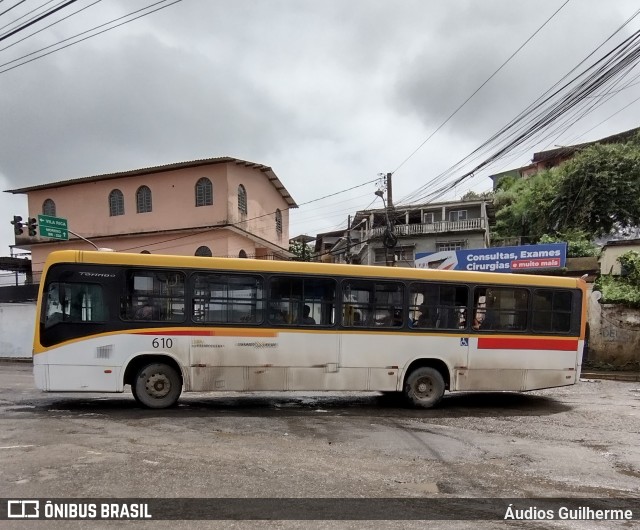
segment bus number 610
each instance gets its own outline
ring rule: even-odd
[[[171,338],[154,338],[152,342],[152,347],[155,348],[172,348],[173,344],[173,342]]]

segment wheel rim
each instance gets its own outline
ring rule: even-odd
[[[147,378],[145,384],[145,388],[147,395],[158,400],[165,397],[171,392],[171,381],[164,373],[156,373]]]
[[[417,398],[422,399],[428,399],[432,397],[435,391],[434,387],[434,383],[431,377],[421,377],[415,382],[414,387],[414,393]]]

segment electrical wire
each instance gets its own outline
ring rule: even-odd
[[[515,147],[531,141],[534,136],[546,130],[556,120],[571,109],[584,103],[587,97],[606,87],[620,77],[625,75],[632,69],[640,56],[638,41],[639,32],[635,32],[610,52],[583,71],[572,78],[559,89],[553,92],[549,96],[540,98],[521,113],[472,153],[447,170],[401,200],[401,202],[417,202],[440,197],[447,189],[460,183],[488,165],[503,157]],[[486,152],[494,143],[498,150],[452,182],[449,178],[458,167],[473,157]],[[437,185],[441,186],[426,194],[426,190]],[[505,137],[500,143],[501,136]]]
[[[536,31],[501,64],[472,94],[449,115],[425,140],[400,163],[392,173],[396,172],[407,162],[441,129],[488,83],[545,27],[569,2],[571,0],[566,0]]]
[[[111,27],[105,29],[73,42],[18,64],[0,71],[0,74],[4,73],[47,56],[109,31],[166,8],[178,3],[183,0],[174,0],[173,2],[159,7],[153,10]],[[95,30],[132,15],[148,9],[159,4],[166,2],[168,0],[162,0],[144,8],[137,10],[85,31],[29,54],[20,58],[1,65],[0,68],[12,63],[50,48]]]
[[[30,34],[4,48],[0,49],[0,53],[1,52],[18,44],[37,34],[42,32],[59,23],[93,6],[102,1],[103,0],[97,0],[92,3],[56,21],[41,29]],[[14,62],[20,59],[15,60],[10,62]],[[5,64],[11,64],[7,63]]]
[[[15,19],[11,22],[8,23],[3,26],[0,27],[0,30],[12,25],[31,14],[41,9],[56,0],[48,0],[48,1],[41,5]]]
[[[32,25],[50,16],[63,9],[76,2],[78,0],[68,0],[63,4],[58,6],[28,22],[24,23],[23,25],[0,36],[0,42],[26,29]]]

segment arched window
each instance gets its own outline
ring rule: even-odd
[[[44,215],[56,217],[56,207],[55,202],[51,199],[46,199],[43,204],[42,210],[43,214]]]
[[[279,235],[283,234],[282,233],[282,214],[281,212],[278,208],[275,213],[275,223],[276,233]]]
[[[196,207],[200,206],[213,205],[213,190],[211,181],[207,178],[203,177],[197,181],[195,188],[195,193]]]
[[[239,253],[239,258],[244,258],[246,259],[248,257],[246,252],[242,249],[241,249]]]
[[[144,213],[152,211],[152,197],[150,188],[146,186],[142,186],[137,190],[136,195],[137,213]]]
[[[122,192],[118,189],[115,189],[110,192],[109,197],[109,215],[112,216],[124,215],[124,197]]]
[[[247,201],[247,195],[245,187],[241,183],[238,188],[238,209],[241,214],[248,214]]]
[[[212,252],[209,247],[205,246],[199,246],[195,253],[195,256],[208,257],[212,257]]]

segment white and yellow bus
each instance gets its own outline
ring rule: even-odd
[[[53,252],[47,260],[40,287],[34,343],[34,374],[37,387],[48,392],[123,392],[129,384],[136,400],[145,407],[162,408],[175,405],[182,391],[365,391],[402,392],[415,406],[432,407],[440,401],[446,391],[523,391],[568,385],[578,382],[585,334],[586,300],[585,282],[578,279],[525,275],[377,267],[330,264],[76,251]]]

